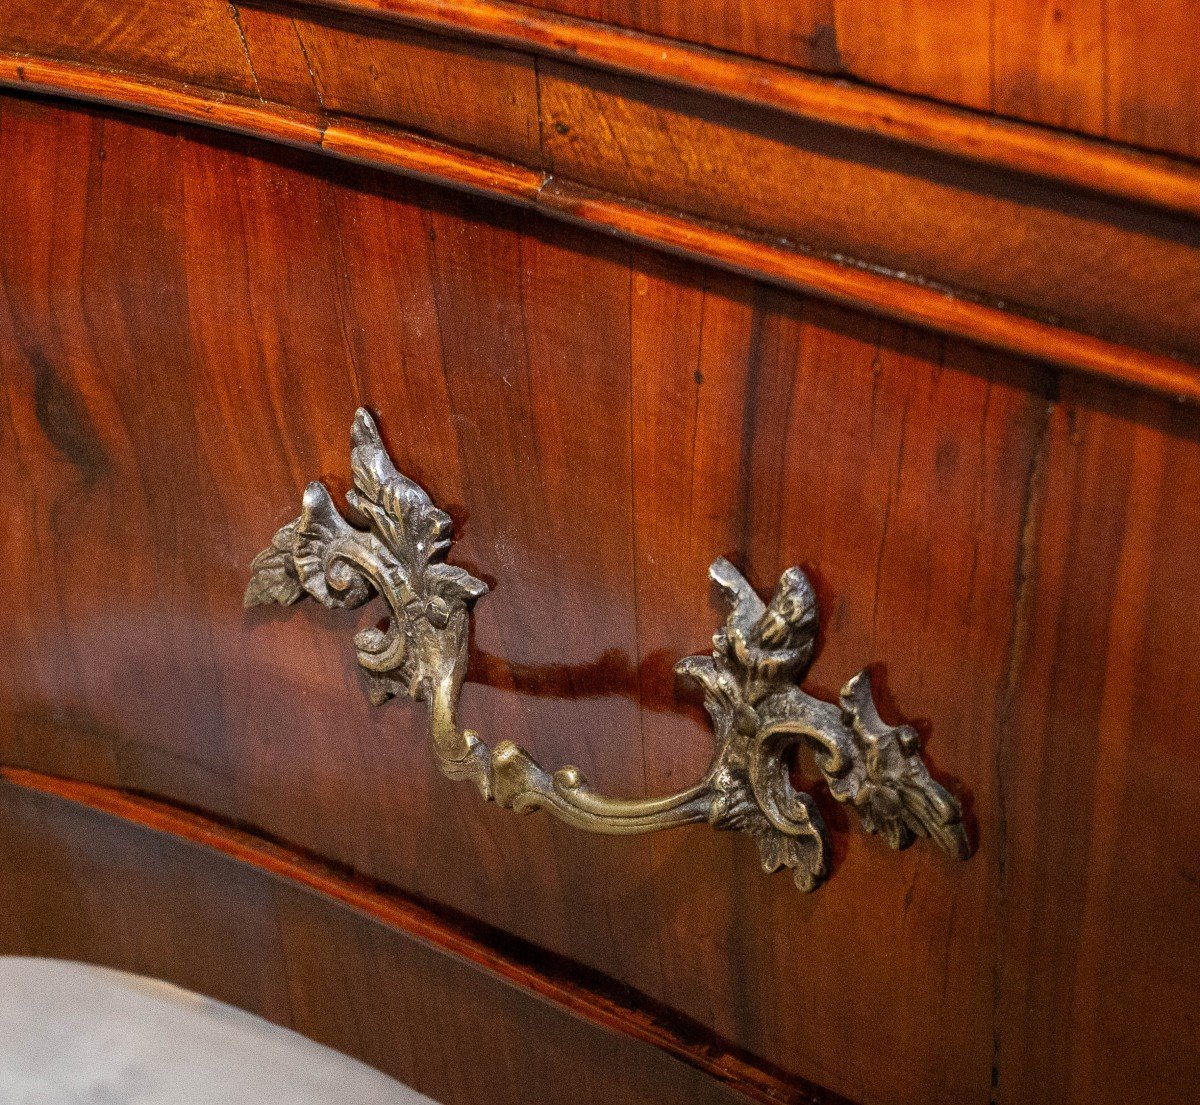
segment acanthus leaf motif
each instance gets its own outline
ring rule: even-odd
[[[423,592],[427,567],[433,562],[444,558],[450,547],[451,517],[434,505],[423,488],[398,472],[384,447],[374,420],[361,408],[356,415],[352,430],[351,465],[355,488],[348,497],[352,506],[368,517],[373,528],[405,570],[408,586],[416,593]]]
[[[425,697],[430,681],[445,676],[448,662],[438,633],[458,631],[465,641],[466,605],[487,592],[487,586],[461,568],[441,563],[450,546],[451,518],[434,506],[422,488],[399,473],[387,453],[371,415],[359,409],[351,433],[353,488],[346,497],[352,508],[368,522],[368,532],[345,521],[323,484],[313,482],[305,491],[301,516],[278,531],[270,549],[256,557],[246,595],[247,606],[271,601],[291,603],[307,593],[326,606],[358,607],[378,591],[392,610],[385,627],[368,627],[355,635],[358,663],[366,670],[370,700],[378,705],[394,695]]]
[[[306,592],[298,577],[295,565],[295,538],[299,520],[295,519],[279,529],[272,538],[271,544],[254,558],[251,564],[251,576],[243,596],[243,606],[247,609],[272,603],[291,605],[303,598]]]
[[[701,687],[716,741],[707,773],[692,787],[661,797],[619,799],[595,793],[575,766],[548,772],[510,740],[491,747],[456,722],[457,703],[466,668],[471,606],[489,587],[464,569],[444,563],[452,530],[450,517],[435,506],[423,488],[397,471],[368,412],[358,411],[351,434],[353,487],[346,498],[367,529],[343,519],[323,484],[309,484],[300,516],[277,531],[269,548],[254,559],[244,604],[292,603],[308,594],[327,606],[358,607],[378,592],[390,608],[387,623],[362,630],[355,639],[359,664],[367,671],[371,701],[377,704],[402,693],[429,705],[433,751],[445,776],[472,781],[484,797],[521,813],[544,808],[577,827],[603,833],[639,833],[701,822],[754,836],[764,870],[790,869],[797,887],[811,891],[829,874],[829,848],[826,830],[814,797],[791,784],[790,759],[796,745],[806,745],[833,798],[854,808],[868,831],[881,834],[897,849],[924,835],[962,859],[970,852],[959,805],[927,772],[914,730],[881,721],[865,671],[847,683],[836,705],[806,694],[800,686],[812,661],[818,629],[818,600],[803,570],[785,570],[767,604],[731,562],[718,557],[709,573],[729,603],[729,614],[713,639],[712,655],[684,657],[675,670]]]
[[[843,719],[852,737],[855,753],[848,771],[828,780],[835,797],[853,804],[868,831],[883,835],[894,849],[904,849],[918,837],[930,837],[948,853],[964,860],[971,853],[959,803],[932,778],[922,758],[918,734],[909,726],[890,726],[881,719],[873,697],[869,674],[865,670],[852,678],[841,691],[839,698]]]
[[[812,697],[799,688],[812,660],[819,621],[816,595],[800,568],[785,570],[770,602],[765,605],[745,578],[726,559],[718,558],[709,573],[731,606],[724,627],[715,635],[713,657],[688,657],[675,669],[701,686],[717,738],[718,752],[708,777],[714,796],[709,818],[714,827],[749,832],[757,838],[764,869],[790,868],[800,889],[813,889],[828,873],[828,844],[823,822],[813,796],[792,787],[789,766],[792,749],[800,743],[809,747],[833,797],[852,806],[869,832],[882,834],[894,848],[905,848],[917,835],[928,836],[953,855],[964,859],[970,852],[957,801],[931,778],[920,756],[919,741],[910,726],[886,726],[875,707],[868,674],[862,672],[848,683],[837,706]]]
[[[709,819],[714,828],[749,832],[757,840],[762,868],[769,873],[787,866],[800,890],[812,890],[827,876],[829,851],[823,821],[812,797],[793,788],[789,777],[788,754],[797,737],[764,738],[759,708],[783,679],[801,677],[811,657],[817,622],[815,594],[798,568],[785,572],[770,603],[765,605],[745,578],[724,558],[716,559],[709,575],[731,605],[724,627],[714,636],[712,657],[689,657],[679,662],[676,670],[704,687],[706,705],[717,736],[717,753],[708,776],[714,796]]]

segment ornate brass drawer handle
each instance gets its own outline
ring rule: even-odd
[[[796,885],[807,892],[820,884],[828,872],[829,845],[823,821],[811,796],[791,786],[787,755],[794,744],[806,743],[834,798],[855,808],[867,831],[883,835],[894,848],[904,848],[918,836],[929,836],[950,854],[966,859],[969,849],[959,803],[928,775],[913,728],[889,726],[879,717],[865,670],[845,684],[836,706],[812,697],[798,687],[811,662],[818,623],[816,596],[801,569],[784,571],[770,603],[765,604],[728,560],[716,559],[709,572],[729,601],[731,613],[713,639],[713,655],[686,657],[675,669],[700,685],[717,735],[712,764],[697,785],[662,798],[620,799],[596,794],[574,766],[549,773],[507,739],[492,748],[457,724],[456,710],[466,666],[470,608],[489,588],[464,570],[444,563],[453,525],[422,488],[396,471],[368,412],[358,410],[352,430],[353,507],[371,527],[361,531],[342,518],[324,485],[314,482],[305,491],[301,515],[277,531],[269,547],[254,559],[244,606],[274,602],[289,605],[309,594],[328,607],[358,607],[378,592],[393,614],[386,629],[362,630],[354,641],[375,705],[401,693],[428,703],[434,753],[442,772],[452,779],[471,779],[484,797],[521,813],[544,807],[577,828],[612,834],[642,833],[705,821],[718,829],[747,831],[757,839],[764,871],[792,868]]]

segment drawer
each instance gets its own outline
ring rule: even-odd
[[[1072,290],[1031,252],[1023,257],[1060,291],[1062,319],[921,285],[898,309],[877,273],[832,288],[832,269],[770,268],[781,247],[721,183],[738,234],[707,222],[721,213],[622,162],[571,168],[580,188],[553,210],[554,178],[524,195],[521,109],[458,134],[452,181],[431,139],[423,163],[388,164],[379,106],[343,104],[361,143],[340,161],[254,122],[237,135],[143,115],[148,105],[108,87],[108,108],[12,90],[1,95],[0,368],[6,403],[0,438],[9,598],[0,611],[0,804],[11,898],[0,912],[0,950],[81,958],[161,975],[270,1016],[365,1059],[446,1102],[605,1097],[628,1100],[933,1102],[1186,1100],[1200,1083],[1197,1053],[1200,779],[1190,766],[1200,692],[1200,434],[1185,316],[1166,349],[1150,333],[1193,289],[1192,216],[1107,197],[1115,212],[1073,209],[1152,251],[1125,274],[1126,317],[1099,317],[1117,279],[1091,274]],[[778,785],[810,793],[829,848],[821,885],[806,893],[785,873],[765,874],[754,834],[691,826],[633,836],[587,833],[544,812],[522,817],[438,772],[426,708],[401,696],[375,704],[353,638],[387,625],[388,607],[242,606],[253,562],[319,479],[352,521],[351,424],[368,408],[389,456],[451,519],[450,561],[487,586],[473,604],[458,714],[488,744],[511,740],[551,770],[574,764],[597,791],[630,799],[682,791],[710,769],[715,732],[700,691],[675,671],[680,658],[708,653],[728,611],[708,570],[722,556],[766,599],[792,565],[806,573],[819,613],[815,660],[796,675],[808,696],[828,704],[865,668],[885,726],[910,725],[932,778],[961,809],[969,859],[922,839],[899,851],[832,792],[818,752],[783,759]],[[431,1065],[429,1048],[467,1065],[471,1033],[490,1034],[514,1065],[494,1083]],[[571,135],[623,109],[580,102],[543,69],[545,104],[578,112]],[[450,48],[351,23],[353,33],[433,53]],[[472,87],[514,61],[490,45]],[[652,198],[678,203],[678,225],[652,221]],[[910,240],[938,275],[950,270],[933,243]],[[676,131],[629,118],[657,143]],[[181,77],[144,72],[143,92]],[[594,134],[569,157],[604,152]],[[1160,281],[1169,249],[1180,284]],[[466,156],[499,133],[506,148]]]

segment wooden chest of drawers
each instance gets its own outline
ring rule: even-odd
[[[0,0],[0,453],[8,591],[0,610],[0,952],[84,959],[171,980],[252,1010],[365,1060],[448,1105],[856,1101],[862,1105],[1194,1101],[1200,1081],[1200,136],[1192,5],[876,2],[642,4],[639,0],[353,0],[29,5]],[[399,599],[345,610],[242,604],[253,562],[319,479]],[[307,498],[309,543],[286,531],[257,598],[345,600],[353,572],[324,551],[339,533],[322,500]],[[511,741],[551,768],[574,763],[597,791],[631,799],[683,792],[675,804],[595,803],[572,776],[514,776],[436,715],[439,700],[488,742]],[[768,612],[723,576],[735,601],[705,702],[675,664],[710,649],[727,607],[707,572],[720,556],[766,600],[789,566],[805,570]],[[418,587],[403,543],[420,520],[464,574]],[[432,500],[371,504],[383,451]],[[838,691],[869,664],[874,710]],[[350,429],[360,406],[378,422],[378,448],[360,420],[352,471]],[[812,892],[760,866],[809,868]]]

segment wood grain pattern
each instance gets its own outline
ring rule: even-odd
[[[1200,208],[1200,176],[1178,168],[1164,169],[1126,156],[1084,157],[1073,171],[1073,183],[1118,180],[1118,193],[1182,204],[1185,214],[1150,211],[1012,176],[1002,179],[960,157],[997,144],[948,118],[931,127],[927,108],[906,114],[831,85],[809,88],[790,106],[804,120],[767,117],[763,112],[537,58],[525,51],[464,44],[416,30],[319,11],[301,19],[291,8],[265,7],[225,13],[235,23],[253,93],[215,90],[20,56],[0,58],[4,80],[196,119],[500,194],[676,249],[685,241],[696,255],[988,343],[1183,396],[1196,390],[1197,227],[1187,190]],[[461,30],[451,15],[463,16],[474,33],[566,55],[591,44],[584,61],[610,65],[612,45],[637,47],[624,63],[634,68],[652,56],[648,43],[611,31],[563,41],[504,12],[470,8],[434,15],[416,5],[408,15],[445,29]],[[157,74],[177,32],[200,39],[209,31],[184,24],[182,31],[146,12],[146,27],[128,64]],[[1072,162],[1057,140],[1011,147],[1009,169]],[[73,25],[64,31],[46,24],[44,50],[66,54],[86,48]],[[910,140],[954,155],[939,161],[912,147]],[[698,56],[692,68],[710,77],[720,63]],[[732,90],[760,87],[752,73],[740,73]],[[596,205],[582,189],[600,188],[614,203]],[[197,64],[195,80],[219,84],[219,78]],[[402,122],[403,131],[362,121]]]
[[[1048,422],[1044,464],[1023,573],[1024,630],[1013,652],[1013,683],[998,752],[1004,808],[1006,893],[1001,903],[998,1048],[1002,1096],[1013,1101],[1187,1100],[1200,1084],[1196,1050],[1200,971],[1194,952],[1200,933],[1195,835],[1200,826],[1200,781],[1191,764],[1197,737],[1190,715],[1200,688],[1195,662],[1200,601],[1192,569],[1197,562],[1200,435],[1194,421],[1158,404],[1135,404],[1103,387],[1070,387]],[[1181,1052],[1158,1044],[1171,1037],[1190,1041]]]
[[[475,23],[557,29],[565,38],[607,24],[856,81],[899,92],[1194,158],[1200,155],[1195,122],[1200,73],[1194,50],[1196,15],[1190,0],[1124,0],[1119,4],[1094,0],[885,0],[806,0],[802,4],[770,5],[757,0],[654,0],[526,0],[308,0],[322,7],[374,10],[403,19],[427,20],[437,16],[460,26]]]
[[[992,86],[989,106],[1004,114],[1094,134],[1107,134],[1108,107],[1105,98],[1107,71],[1106,0],[1065,0],[1048,4],[1040,0],[997,0],[992,6],[994,14],[992,45]]]
[[[1188,400],[1200,398],[1200,384],[1193,366],[1172,356],[1128,347],[947,294],[941,289],[905,282],[896,277],[796,251],[785,243],[775,245],[557,180],[540,172],[402,132],[351,122],[329,123],[322,116],[160,82],[148,84],[121,76],[101,75],[61,63],[0,59],[0,83],[69,92],[72,96],[129,106],[155,114],[192,120],[293,145],[314,147],[332,155],[539,207],[542,211],[808,292],[812,292],[1004,349]],[[1163,292],[1170,298],[1179,293],[1168,285]],[[1178,255],[1186,270],[1190,254]],[[1132,302],[1121,287],[1122,302]],[[776,208],[756,202],[770,213]]]
[[[973,176],[955,164],[925,162],[923,174],[911,173],[884,149],[800,123],[761,127],[760,121],[658,89],[545,62],[540,69],[547,167],[557,176],[662,207],[778,236],[817,256],[852,259],[860,265],[934,282],[1018,313],[1053,317],[1112,340],[1191,353],[1200,321],[1199,235],[1194,224],[1164,222],[1149,212],[1052,195],[1028,183]]]
[[[1110,30],[1109,59],[1105,85],[1107,92],[1107,134],[1146,147],[1176,151],[1193,158],[1200,158],[1200,67],[1194,47],[1197,35],[1197,13],[1190,4],[1157,6],[1149,17],[1124,4],[1109,4],[1105,12]]]
[[[1009,172],[1018,172],[1194,214],[1200,212],[1200,170],[1193,163],[1005,120],[871,87],[817,77],[780,66],[694,48],[668,39],[628,33],[604,24],[565,18],[502,0],[314,0],[314,6],[428,28],[446,36],[480,40],[579,64],[650,79],[770,109],[813,122],[862,131]],[[1018,41],[1026,27],[1039,44],[1045,40],[1032,23],[1016,19],[996,34],[996,101],[1018,94],[1019,68],[1037,61],[1021,53]],[[1107,101],[1093,90],[1075,88],[1046,97],[1053,104],[1082,94],[1092,103]],[[1187,115],[1189,84],[1180,85],[1180,112]],[[1060,126],[1061,106],[1043,121]],[[1003,46],[1002,33],[1014,39],[1012,47]],[[1066,37],[1073,32],[1065,25],[1059,33]],[[1135,48],[1140,38],[1129,36]]]
[[[875,84],[978,109],[991,108],[991,46],[992,0],[852,0],[835,0],[835,27],[839,55],[848,73]]]
[[[523,6],[531,10],[552,11],[752,56],[782,61],[821,71],[835,72],[841,69],[834,23],[835,0],[803,0],[783,6],[764,0],[739,0],[735,3],[716,4],[646,3],[642,0],[543,0]],[[384,0],[378,6],[405,6]]]
[[[390,122],[402,119],[406,128],[532,166],[539,166],[540,123],[534,59],[527,55],[468,43],[461,45],[408,28],[366,29],[364,24],[339,25],[335,20],[301,21],[279,13],[273,18],[292,24],[323,111]],[[257,16],[261,22],[273,17],[265,10]]]
[[[255,81],[246,56],[233,5],[226,3],[193,3],[188,0],[135,0],[131,3],[101,3],[82,5],[63,0],[35,4],[6,0],[0,6],[0,36],[6,49],[16,54],[38,54],[63,61],[86,62],[120,71],[142,72],[154,76],[181,79],[245,94],[255,93]]]
[[[160,978],[240,1006],[353,1055],[449,1105],[542,1101],[712,1102],[776,1102],[788,1105],[837,1105],[834,1098],[776,1079],[703,1038],[688,1039],[621,998],[607,999],[563,974],[563,965],[529,956],[529,949],[492,946],[477,929],[351,879],[304,857],[182,811],[99,788],[6,771],[0,791],[0,872],[7,892],[0,906],[0,949],[3,953],[80,959]]]
[[[22,233],[0,255],[5,297],[0,336],[11,421],[4,426],[4,479],[22,488],[21,522],[5,532],[4,557],[24,565],[48,550],[4,636],[19,646],[0,687],[5,762],[161,795],[261,829],[398,888],[445,904],[640,989],[770,1066],[859,1100],[899,1103],[937,1084],[944,1099],[978,1094],[990,1078],[988,965],[990,860],[956,866],[920,849],[899,856],[853,835],[827,893],[799,904],[793,886],[755,870],[752,843],[702,831],[654,843],[589,838],[542,818],[515,818],[440,780],[429,764],[419,710],[367,706],[342,624],[321,610],[243,616],[238,602],[250,557],[293,508],[297,491],[312,476],[344,489],[345,426],[360,401],[376,405],[395,460],[451,507],[462,535],[455,556],[498,586],[478,615],[474,680],[465,690],[464,722],[516,738],[548,763],[577,760],[597,785],[616,793],[684,769],[706,746],[697,702],[680,706],[665,655],[695,625],[687,652],[703,649],[714,615],[705,577],[673,570],[653,543],[656,505],[686,501],[690,469],[652,463],[630,426],[646,426],[641,397],[680,389],[704,415],[748,428],[745,456],[716,427],[697,437],[699,472],[726,466],[723,481],[693,487],[693,518],[716,527],[687,540],[697,561],[723,551],[740,557],[761,587],[791,560],[812,566],[830,611],[830,645],[813,676],[825,690],[874,656],[888,664],[897,717],[936,706],[931,757],[940,774],[975,780],[980,746],[952,731],[995,692],[997,673],[981,658],[967,684],[949,672],[940,693],[902,683],[894,666],[913,643],[901,586],[880,596],[880,614],[836,613],[839,599],[874,604],[850,568],[908,544],[939,517],[930,501],[911,500],[913,515],[861,514],[863,490],[849,487],[827,509],[850,529],[775,532],[783,518],[803,518],[808,477],[752,412],[792,407],[786,440],[795,449],[830,410],[876,417],[830,447],[846,472],[894,472],[922,434],[918,415],[899,433],[909,388],[980,418],[991,381],[990,438],[946,478],[973,504],[985,472],[1000,464],[1004,494],[979,506],[1002,545],[978,564],[964,614],[990,642],[1006,640],[1016,523],[1038,401],[983,362],[941,368],[928,352],[891,357],[887,344],[915,340],[851,313],[807,306],[729,276],[708,285],[704,349],[664,353],[658,378],[632,357],[677,332],[658,304],[699,311],[697,271],[520,213],[350,169],[335,183],[292,154],[195,137],[43,105],[6,103],[4,129],[28,135],[23,170],[0,185]],[[814,943],[830,948],[830,970],[814,980],[801,967]],[[640,718],[657,715],[656,738],[639,749]],[[53,169],[88,149],[88,174]],[[857,923],[876,931],[876,955],[865,955]],[[711,548],[726,526],[744,547]],[[29,280],[77,264],[81,276]],[[962,1028],[950,1037],[925,1028],[948,1020]],[[980,789],[974,815],[990,818]]]
[[[813,1082],[870,1105],[998,1100],[1153,1103],[1200,1084],[1192,1033],[1196,823],[1187,756],[1200,689],[1188,673],[1199,527],[1190,518],[1200,446],[1194,409],[1064,381],[1024,362],[555,223],[538,213],[230,137],[7,97],[0,125],[17,158],[0,163],[0,197],[15,233],[0,239],[0,472],[14,511],[0,550],[23,589],[0,613],[0,762],[181,802],[468,917],[641,992],[788,1085]],[[480,608],[463,720],[491,735],[517,738],[548,764],[571,760],[614,793],[677,784],[706,759],[699,705],[678,699],[669,660],[703,648],[714,618],[701,566],[725,552],[763,588],[793,561],[812,571],[825,612],[825,639],[812,687],[825,695],[870,658],[882,662],[889,717],[920,722],[935,772],[968,800],[980,853],[959,867],[920,847],[898,856],[856,833],[839,833],[836,879],[811,899],[757,872],[746,840],[700,831],[645,841],[588,838],[544,818],[514,818],[435,776],[417,709],[367,706],[343,621],[319,609],[243,615],[239,602],[248,563],[311,477],[344,491],[346,427],[360,402],[375,407],[395,460],[452,510],[458,560],[495,587]],[[327,976],[301,976],[294,994],[313,1033],[338,1045],[347,1007]],[[44,947],[138,948],[138,921],[97,906],[105,925]],[[73,907],[66,891],[21,901],[0,934]],[[139,852],[114,849],[104,866],[80,868],[129,895]],[[297,936],[306,957],[350,937],[325,921]],[[612,1061],[579,1045],[581,1068]],[[1152,1040],[1157,1068],[1134,1075]],[[216,996],[263,1006],[259,993]]]
[[[486,118],[489,108],[504,111],[505,97],[479,96],[467,81],[453,81],[422,40],[388,39],[378,21],[424,27],[444,37],[436,49],[454,51],[449,39],[466,38],[672,83],[838,126],[853,127],[1011,171],[1027,172],[1144,201],[1199,210],[1200,175],[1194,163],[1018,124],[902,94],[913,91],[1020,119],[1191,158],[1197,157],[1195,125],[1200,72],[1190,48],[1193,17],[1182,0],[1145,14],[1140,4],[1102,5],[1096,0],[994,0],[991,18],[981,23],[977,1],[947,20],[945,5],[897,3],[891,15],[847,0],[837,9],[842,35],[893,74],[892,90],[832,80],[756,59],[773,55],[751,48],[719,53],[667,37],[629,32],[614,11],[615,27],[500,0],[319,0],[299,6],[259,0],[249,8],[211,0],[185,5],[92,3],[85,12],[44,19],[44,12],[7,0],[0,41],[14,55],[89,62],[315,109],[321,106],[320,80],[341,81],[343,102],[379,112],[399,94],[415,94],[436,126],[466,125],[435,92],[452,92],[464,115]],[[837,31],[826,9],[833,0],[813,0],[807,12],[770,5],[792,38],[826,59],[838,56]],[[346,64],[315,71],[305,50],[339,41]],[[749,36],[773,25],[758,3],[753,12],[742,7],[734,22]],[[657,9],[716,25],[724,11],[691,4]],[[347,25],[321,9],[371,17]],[[523,79],[510,73],[507,86],[519,96]],[[882,75],[869,64],[861,75],[877,83]],[[954,100],[947,88],[973,89]],[[839,60],[832,72],[850,72]]]

